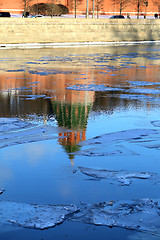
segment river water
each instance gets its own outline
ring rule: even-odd
[[[144,198],[159,199],[160,187],[159,183],[160,165],[159,138],[145,132],[152,129],[157,134],[160,127],[160,45],[131,45],[127,46],[79,47],[44,49],[0,49],[0,134],[1,139],[0,148],[0,184],[5,190],[1,196],[1,200],[22,203],[45,204],[73,204],[79,207],[83,204],[90,204],[108,201],[140,199]],[[141,239],[159,239],[159,237],[153,236],[124,228],[110,228],[82,222],[74,222],[67,220],[60,225],[44,230],[30,229],[11,224],[3,223],[0,227],[0,238],[5,240],[14,239],[54,240],[73,239],[111,239],[115,240],[122,239],[126,240]],[[98,176],[82,171],[82,167],[86,172],[90,169],[115,171],[123,176],[117,178],[110,176],[104,179]],[[127,172],[135,172],[134,176],[129,184],[121,184]],[[137,173],[143,173],[155,174],[155,179],[137,177]],[[123,133],[125,137],[117,137]],[[105,140],[101,140],[105,134]]]

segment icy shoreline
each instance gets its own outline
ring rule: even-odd
[[[28,49],[45,48],[60,48],[71,47],[96,46],[114,46],[139,45],[155,45],[160,44],[160,41],[118,41],[116,42],[75,42],[53,43],[27,43],[15,44],[0,44],[0,48],[1,50],[4,49]]]

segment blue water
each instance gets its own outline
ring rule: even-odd
[[[0,187],[5,187],[5,192],[0,196],[2,200],[7,200],[19,202],[50,204],[74,204],[78,206],[82,203],[98,203],[103,201],[137,199],[142,198],[160,198],[159,193],[160,184],[155,184],[151,181],[137,179],[129,186],[120,186],[116,183],[112,184],[106,180],[96,181],[82,174],[77,170],[79,166],[94,168],[99,168],[119,170],[149,171],[160,174],[160,153],[158,149],[145,149],[139,145],[132,149],[138,155],[109,156],[93,157],[74,155],[74,149],[77,149],[78,140],[74,139],[70,145],[70,140],[62,141],[58,134],[66,130],[82,134],[84,130],[86,140],[103,134],[138,128],[159,129],[153,126],[152,121],[160,120],[159,114],[160,106],[159,80],[160,46],[101,47],[97,48],[92,47],[86,48],[62,49],[18,50],[3,50],[0,59],[0,97],[1,101],[0,116],[6,118],[19,118],[29,122],[41,125],[46,124],[52,125],[57,128],[57,139],[45,140],[11,146],[0,149]],[[0,238],[6,240],[13,239],[33,239],[38,240],[61,239],[111,239],[115,240],[122,239],[139,239],[135,232],[124,229],[101,227],[67,221],[52,229],[42,231],[22,228],[16,226],[6,225],[0,226]],[[96,91],[96,85],[114,88],[110,91]],[[70,90],[66,87],[76,85],[82,86],[81,91]],[[94,83],[94,90],[86,91],[82,84],[90,85]],[[150,239],[146,233],[143,239]],[[127,142],[124,147],[129,147]]]

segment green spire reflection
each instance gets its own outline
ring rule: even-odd
[[[88,115],[92,107],[92,105],[91,104],[85,105],[80,103],[78,104],[68,103],[56,102],[52,102],[53,111],[55,115],[59,127],[64,127],[68,129],[75,130],[82,130],[86,129],[88,117]]]
[[[74,157],[73,153],[77,151],[79,151],[80,147],[81,146],[77,145],[80,141],[82,141],[86,139],[86,130],[88,118],[89,113],[92,107],[92,104],[88,104],[86,105],[83,103],[73,104],[75,103],[67,103],[55,101],[52,101],[52,106],[53,112],[58,123],[58,126],[61,127],[71,130],[66,133],[62,134],[64,133],[59,134],[61,138],[59,138],[59,143],[63,146],[65,150],[69,155],[69,157],[72,161]]]

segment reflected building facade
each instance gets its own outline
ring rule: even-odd
[[[86,133],[88,117],[91,111],[99,112],[104,110],[108,114],[112,114],[119,107],[127,108],[129,104],[133,104],[134,107],[141,106],[142,102],[138,100],[133,100],[120,98],[119,95],[126,94],[128,93],[124,91],[133,87],[129,81],[142,78],[147,82],[157,82],[157,79],[159,71],[159,66],[153,66],[147,65],[143,68],[136,64],[128,68],[124,67],[116,68],[112,68],[108,66],[109,71],[107,71],[107,67],[103,69],[96,68],[94,69],[89,67],[85,68],[79,68],[72,70],[65,71],[59,68],[55,74],[51,74],[49,70],[44,70],[42,75],[42,71],[38,71],[38,68],[31,71],[0,71],[0,98],[1,102],[0,109],[0,117],[18,117],[27,119],[34,115],[43,116],[45,123],[52,115],[56,120],[57,124],[63,131],[59,131],[59,144],[63,146],[66,152],[68,153],[71,160],[74,158],[74,152],[79,150],[78,143],[86,139]],[[113,87],[121,86],[124,90],[119,93],[112,91],[112,92],[78,91],[66,89],[68,87],[76,84],[78,85],[103,84],[109,87]],[[147,107],[149,107],[150,102],[147,102]],[[156,89],[156,85],[151,87]],[[150,88],[147,86],[143,88]]]
[[[73,153],[79,150],[80,146],[78,146],[79,141],[84,141],[86,138],[86,134],[87,122],[90,110],[92,109],[92,102],[86,102],[86,101],[85,97],[83,102],[76,103],[73,101],[70,102],[66,101],[67,102],[61,101],[52,101],[53,113],[54,114],[58,124],[58,126],[69,130],[68,132],[63,133],[59,133],[59,143],[64,147],[70,158],[72,160],[74,157]],[[84,92],[79,92],[79,94],[84,94]]]
[[[48,119],[52,116],[56,119],[59,129],[62,129],[62,132],[59,132],[59,144],[63,146],[66,152],[68,153],[72,163],[74,156],[72,153],[79,150],[78,143],[86,139],[86,132],[88,116],[93,104],[95,92],[77,91],[72,91],[65,88],[71,83],[68,79],[65,74],[60,74],[44,76],[41,76],[37,74],[32,74],[21,72],[23,73],[0,73],[0,88],[1,92],[0,96],[2,104],[0,110],[0,117],[18,117],[26,119],[33,115],[42,116],[43,114],[44,124],[46,124]],[[83,84],[81,80],[79,80],[79,84]],[[75,79],[74,73],[71,78]]]

